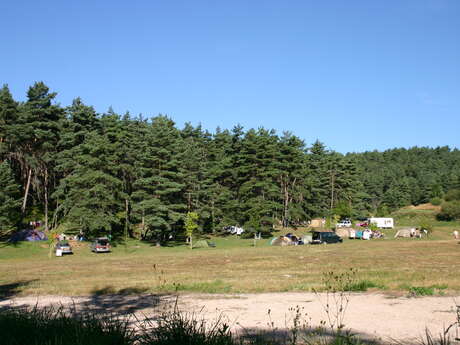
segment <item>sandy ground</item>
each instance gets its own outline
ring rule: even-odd
[[[425,297],[421,298],[391,297],[379,294],[360,294],[351,294],[344,320],[346,327],[363,336],[385,341],[395,340],[408,341],[420,338],[427,327],[436,335],[446,327],[456,321],[456,304],[460,304],[460,297]],[[179,307],[186,311],[201,312],[206,318],[213,319],[220,315],[224,316],[234,330],[261,328],[268,328],[271,320],[279,330],[292,325],[293,308],[300,306],[303,315],[302,319],[313,326],[318,325],[321,320],[329,320],[325,311],[326,295],[317,295],[310,293],[267,293],[261,294],[214,295],[180,295],[179,300]],[[33,297],[21,297],[0,301],[0,307],[32,305],[46,306],[51,305],[74,305],[91,309],[121,313],[135,313],[139,315],[151,315],[172,302],[175,297],[165,296],[158,298],[148,295],[109,295],[107,296],[73,297],[45,296]],[[333,309],[336,305],[330,300],[329,304]],[[452,327],[453,337],[457,328]],[[335,313],[331,312],[333,319]]]

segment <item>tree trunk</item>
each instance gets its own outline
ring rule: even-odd
[[[331,194],[330,209],[331,213],[333,208],[334,202],[334,194],[335,180],[335,176],[334,172],[332,172],[331,177]]]
[[[56,206],[55,211],[53,215],[52,223],[51,227],[52,229],[56,228],[57,222],[57,218],[58,210],[60,205],[59,204],[59,200],[56,201]]]
[[[289,193],[287,183],[284,183],[284,198],[283,209],[284,207],[283,214],[283,227],[287,227],[288,225],[288,215],[289,197]]]
[[[143,208],[142,210],[142,216],[141,220],[142,234],[146,233],[145,232],[145,212]]]
[[[124,228],[125,236],[125,244],[127,244],[128,231],[129,225],[129,219],[128,221],[129,213],[129,202],[127,198],[125,200],[125,230]]]
[[[28,175],[25,192],[24,195],[23,202],[21,210],[23,215],[24,215],[26,207],[28,194],[30,186],[31,181],[31,177],[32,171],[29,167]]]
[[[215,227],[214,222],[215,222],[214,215],[214,199],[212,199],[211,204],[212,205],[211,210],[211,219],[212,225],[211,223],[212,228],[212,232],[214,235],[215,231]]]
[[[48,173],[47,169],[45,169],[44,184],[44,189],[45,215],[45,232],[49,231],[48,230]]]

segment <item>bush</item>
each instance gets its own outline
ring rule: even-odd
[[[419,224],[420,224],[420,229],[422,230],[426,230],[426,231],[428,235],[432,233],[433,231],[434,226],[433,222],[429,219],[425,219],[427,218],[423,219],[422,219]]]
[[[460,200],[460,189],[455,189],[447,192],[444,197],[444,200],[449,201]]]
[[[460,200],[456,200],[452,201],[447,201],[443,203],[441,207],[441,212],[436,216],[440,220],[446,220],[450,221],[451,220],[460,219]]]
[[[432,205],[437,206],[441,205],[442,203],[442,199],[438,197],[435,197],[431,199],[430,202]]]

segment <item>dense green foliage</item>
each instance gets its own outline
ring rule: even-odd
[[[214,232],[228,225],[240,225],[252,232],[269,232],[275,223],[286,226],[302,224],[312,218],[334,215],[345,217],[384,213],[402,206],[422,203],[434,198],[443,198],[446,192],[460,187],[460,151],[446,147],[399,149],[349,154],[345,155],[328,150],[319,140],[309,146],[290,132],[279,135],[274,131],[262,128],[245,130],[239,125],[228,131],[219,129],[214,133],[187,124],[180,130],[171,119],[162,115],[149,119],[116,114],[112,109],[101,115],[77,97],[69,107],[63,107],[55,103],[55,95],[40,81],[28,89],[26,102],[16,102],[5,85],[0,91],[0,196],[2,203],[2,227],[10,227],[38,217],[44,221],[45,228],[52,228],[64,223],[77,231],[81,229],[88,235],[111,233],[115,236],[127,235],[164,242],[184,235],[184,220],[188,211],[199,214],[199,231]]]
[[[446,200],[441,205],[441,212],[437,216],[439,220],[448,220],[460,219],[460,189],[454,189],[447,192],[444,198]]]

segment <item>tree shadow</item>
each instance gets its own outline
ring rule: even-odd
[[[20,247],[20,241],[12,241],[8,239],[9,240],[6,240],[2,241],[0,245],[0,249],[2,248],[9,247],[13,247],[17,248]]]
[[[99,313],[117,315],[126,315],[135,313],[144,310],[150,310],[158,308],[162,302],[166,302],[168,295],[150,294],[146,293],[148,289],[147,288],[129,287],[117,290],[111,286],[107,286],[102,288],[93,290],[90,297],[82,301],[76,305],[77,309],[83,310],[87,312]]]
[[[0,285],[0,301],[4,300],[9,299],[19,294],[22,290],[22,288],[38,280],[39,279],[33,279],[35,280],[20,281],[12,283]]]

